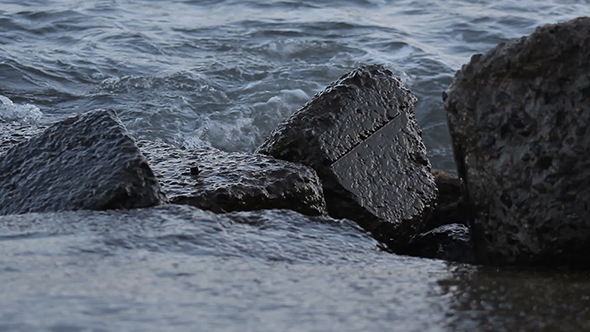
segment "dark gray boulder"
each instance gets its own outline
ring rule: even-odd
[[[277,158],[305,164],[314,168],[322,180],[329,214],[337,218],[347,218],[355,221],[376,238],[394,248],[401,243],[405,244],[423,225],[423,218],[434,205],[437,193],[425,147],[421,139],[421,131],[417,125],[414,113],[415,98],[390,71],[379,65],[361,67],[343,76],[314,97],[277,128],[257,150],[258,153],[271,155]]]
[[[315,171],[311,168],[303,165],[276,159],[268,156],[242,153],[228,153],[209,147],[191,149],[179,148],[162,143],[139,141],[138,144],[146,156],[171,203],[190,205],[215,212],[246,211],[266,209],[290,209],[308,215],[327,215],[321,183]]]
[[[472,227],[477,260],[482,263],[495,264],[557,264],[590,265],[587,254],[590,249],[590,133],[587,129],[590,122],[590,18],[579,18],[568,22],[540,27],[533,34],[498,46],[484,55],[476,55],[458,72],[447,94],[443,95],[459,174],[465,185],[465,195],[476,212]]]
[[[93,210],[146,207],[159,204],[165,199],[155,178],[146,161],[113,110],[100,110],[67,119],[48,128],[40,134],[13,146],[0,156],[0,214],[20,214],[30,212],[43,212],[86,209]]]

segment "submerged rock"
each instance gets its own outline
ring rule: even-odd
[[[258,149],[259,153],[271,155],[277,158],[305,164],[314,168],[322,180],[329,214],[334,217],[352,219],[376,237],[393,248],[408,241],[423,225],[423,218],[433,206],[437,197],[436,188],[414,113],[415,98],[390,71],[379,65],[361,67],[342,77],[318,94],[277,128]]]
[[[443,225],[456,223],[468,226],[469,221],[471,217],[470,211],[464,203],[462,192],[460,179],[456,176],[439,170],[433,169],[432,171],[438,191],[438,196],[436,206],[427,219],[422,231],[428,231]]]
[[[448,93],[444,97],[459,175],[464,180],[466,196],[476,212],[472,227],[477,260],[482,263],[497,264],[559,264],[590,265],[587,256],[590,246],[590,152],[590,78],[590,18],[579,18],[569,22],[540,27],[533,34],[505,44],[501,44],[484,55],[476,55],[457,73]]]
[[[165,199],[155,178],[146,161],[113,110],[100,110],[67,119],[48,128],[40,134],[12,147],[0,157],[0,214],[20,214],[30,212],[43,212],[88,209],[93,210],[146,207],[159,204]]]
[[[267,156],[241,153],[228,153],[209,147],[191,149],[179,148],[162,143],[139,141],[138,144],[146,156],[171,203],[189,205],[216,212],[245,211],[265,209],[290,209],[308,215],[327,215],[320,179],[312,168],[303,165],[276,159]]]
[[[414,256],[447,260],[465,263],[474,263],[472,243],[469,229],[466,225],[454,223],[443,225],[418,235],[413,238],[408,246],[405,250],[405,253]]]
[[[464,263],[474,263],[472,243],[468,224],[472,216],[468,207],[464,204],[461,187],[461,181],[457,176],[438,170],[432,170],[438,190],[438,197],[436,207],[429,215],[420,234],[413,237],[407,247],[401,248],[398,252],[408,255],[422,257],[449,260]]]

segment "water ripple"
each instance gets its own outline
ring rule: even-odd
[[[305,102],[304,96],[311,96],[342,74],[362,63],[383,63],[401,77],[420,99],[416,113],[428,147],[436,155],[433,165],[452,170],[452,157],[443,145],[449,145],[440,95],[449,82],[453,72],[473,54],[485,51],[500,42],[531,32],[535,26],[590,13],[588,1],[538,1],[533,3],[502,1],[432,1],[350,0],[334,4],[332,0],[318,1],[186,1],[178,0],[167,4],[108,0],[89,2],[56,1],[50,3],[43,1],[8,1],[0,12],[0,68],[0,79],[11,84],[0,85],[0,94],[14,100],[22,100],[42,108],[48,123],[69,114],[100,107],[116,108],[132,132],[141,137],[188,145],[202,141],[226,150],[252,151],[276,125]],[[282,91],[296,91],[301,99]]]

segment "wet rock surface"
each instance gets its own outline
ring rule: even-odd
[[[245,211],[265,209],[290,209],[308,215],[323,215],[327,214],[320,180],[314,170],[306,166],[273,158],[268,156],[253,154],[224,152],[214,148],[206,147],[191,149],[175,147],[167,144],[139,140],[138,144],[146,156],[171,203],[189,205],[216,212]]]
[[[43,212],[88,209],[93,210],[146,207],[159,204],[165,199],[155,178],[146,161],[113,110],[99,110],[70,118],[55,124],[36,136],[21,141],[22,136],[10,136],[20,142],[3,141],[12,146],[0,158],[0,214],[18,214],[30,212]],[[20,135],[27,136],[26,131]]]
[[[44,128],[32,125],[15,124],[8,122],[0,122],[0,155],[4,154],[7,151],[14,146],[24,142],[34,136],[39,134]]]
[[[467,197],[477,213],[472,224],[477,262],[492,264],[560,264],[589,265],[587,255],[590,244],[590,132],[587,128],[590,118],[590,18],[579,18],[568,22],[540,27],[531,35],[496,47],[484,55],[476,55],[456,75],[454,82],[444,97],[459,175],[463,178]]]
[[[422,231],[428,231],[443,225],[456,223],[468,226],[469,222],[472,217],[470,213],[469,207],[465,205],[463,198],[460,179],[456,175],[450,174],[440,170],[434,169],[432,171],[438,191],[437,203],[435,208],[428,217]]]
[[[423,218],[432,207],[436,198],[436,188],[414,113],[415,98],[390,71],[379,65],[361,67],[343,76],[314,97],[273,132],[257,151],[281,159],[305,164],[314,168],[322,180],[329,214],[334,217],[352,219],[375,237],[394,248],[400,244],[405,243],[423,226]]]
[[[468,226],[461,224],[454,223],[440,226],[414,237],[406,249],[406,253],[410,255],[428,258],[433,258],[454,261],[464,263],[474,263],[473,251],[470,233]]]

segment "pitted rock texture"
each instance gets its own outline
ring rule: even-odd
[[[314,168],[322,180],[329,214],[334,217],[354,220],[377,239],[386,243],[393,249],[400,244],[404,244],[423,226],[423,219],[435,202],[437,193],[419,128],[415,120],[414,107],[416,99],[390,71],[379,65],[361,67],[343,76],[314,97],[275,130],[257,151],[281,159],[305,164]]]
[[[0,155],[4,154],[7,151],[14,146],[24,142],[34,136],[39,134],[45,127],[20,124],[15,124],[8,122],[2,122],[0,119]]]
[[[266,209],[290,209],[308,215],[327,215],[321,183],[315,171],[311,168],[303,165],[276,159],[267,156],[242,153],[230,153],[207,147],[191,149],[174,147],[166,144],[139,140],[138,144],[148,159],[165,192],[171,203],[189,205],[216,212],[246,211]]]
[[[100,110],[67,119],[48,128],[39,135],[12,147],[0,157],[0,215],[29,213],[87,209],[92,210],[145,207],[159,204],[165,199],[155,178],[146,161],[114,111]]]
[[[501,44],[484,55],[476,55],[457,73],[448,93],[444,97],[459,175],[464,179],[466,195],[477,213],[472,226],[477,260],[482,263],[497,264],[589,264],[587,254],[590,249],[590,132],[587,128],[590,121],[590,18],[579,18],[568,22],[540,27],[533,34],[505,44]]]

